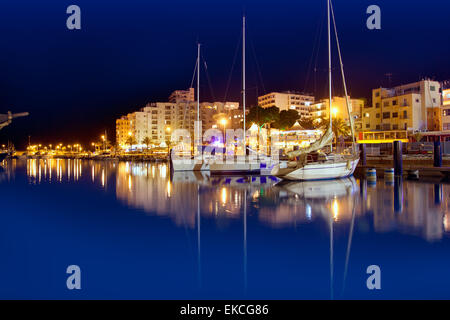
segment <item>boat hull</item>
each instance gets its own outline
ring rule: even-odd
[[[210,169],[210,163],[202,160],[189,159],[187,160],[176,160],[172,159],[170,163],[171,164],[171,168],[174,172],[193,171],[209,171]]]
[[[261,166],[260,163],[238,162],[234,162],[228,163],[225,162],[221,163],[210,163],[210,170],[211,174],[218,175],[229,175],[250,174],[260,174],[261,170]]]
[[[351,176],[354,172],[359,161],[359,159],[348,159],[350,160],[332,162],[316,163],[308,164],[300,168],[280,168],[279,165],[275,166],[272,171],[272,175],[284,180],[299,181],[323,180],[343,178]]]

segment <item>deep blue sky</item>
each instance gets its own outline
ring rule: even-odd
[[[0,143],[12,138],[18,147],[25,145],[30,134],[34,143],[80,142],[89,143],[105,129],[113,136],[116,117],[139,108],[149,101],[166,100],[171,91],[188,87],[192,76],[196,55],[196,42],[198,38],[203,45],[203,53],[216,100],[223,100],[226,86],[240,34],[241,18],[244,7],[248,20],[248,88],[258,87],[259,94],[265,91],[294,90],[313,92],[319,97],[325,95],[326,81],[326,34],[323,28],[315,78],[313,71],[306,81],[318,27],[324,23],[325,0],[282,0],[276,1],[206,0],[176,1],[133,0],[124,1],[84,0],[60,1],[3,0],[0,5],[0,112],[11,110],[16,112],[29,111],[32,116],[16,121],[11,127],[0,131]],[[385,73],[392,73],[392,85],[427,77],[443,80],[450,79],[450,25],[448,21],[450,2],[445,0],[412,1],[400,0],[335,0],[334,4],[350,92],[353,97],[369,97],[371,88],[389,85]],[[66,7],[72,4],[80,5],[82,12],[82,31],[71,31],[66,28]],[[380,5],[382,12],[382,31],[371,31],[366,28],[366,8],[372,4]],[[240,56],[237,58],[228,99],[238,100],[240,87]],[[202,92],[204,97],[210,101],[212,94],[205,73],[202,73]],[[256,89],[249,89],[249,103],[254,104]],[[342,88],[337,81],[336,86],[337,94]],[[254,60],[260,65],[260,77]],[[339,76],[337,67],[335,73],[336,82]]]

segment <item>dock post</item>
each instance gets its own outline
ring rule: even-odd
[[[367,155],[366,150],[366,144],[360,144],[361,151],[360,152],[360,163],[362,166],[366,166],[367,164],[366,153]]]
[[[441,205],[443,199],[442,198],[443,193],[442,190],[442,184],[435,184],[434,187],[434,201],[435,205]]]
[[[393,154],[394,170],[395,176],[400,176],[400,178],[403,174],[403,170],[402,151],[402,142],[400,141],[394,141],[393,144]]]
[[[395,177],[394,184],[394,211],[397,213],[401,213],[403,210],[403,185],[402,178],[400,177]]]
[[[443,155],[441,143],[440,141],[434,141],[434,167],[442,167],[442,159]]]

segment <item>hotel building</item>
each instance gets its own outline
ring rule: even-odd
[[[418,82],[402,85],[392,88],[379,88],[372,90],[372,106],[366,106],[363,110],[362,125],[364,131],[385,131],[396,130],[415,131],[438,130],[440,126],[439,122],[441,101],[440,82],[429,80],[423,80]]]
[[[442,130],[450,130],[450,88],[442,90],[442,123],[443,127]]]
[[[332,98],[332,116],[340,118],[349,123],[349,114],[347,108],[347,102],[345,97],[336,97],[338,96]],[[356,131],[360,131],[362,126],[361,121],[361,117],[362,111],[364,107],[364,100],[360,99],[353,99],[349,97],[350,107],[350,112],[354,120],[355,128]],[[311,115],[314,119],[325,118],[329,118],[329,99],[324,99],[316,103],[311,106]]]
[[[278,107],[280,111],[285,110],[294,110],[298,111],[301,117],[310,117],[311,106],[314,102],[314,96],[297,92],[291,91],[287,91],[285,92],[272,92],[258,97],[258,105],[264,108],[272,107],[274,106]]]
[[[187,92],[194,92],[190,90],[183,91],[179,90],[171,94],[170,98],[173,102],[153,102],[149,103],[138,111],[131,113],[116,120],[116,144],[123,149],[129,146],[129,138],[132,137],[136,144],[134,146],[139,149],[144,147],[143,141],[147,136],[150,140],[152,146],[158,146],[165,147],[171,136],[173,130],[180,129],[185,129],[189,131],[193,140],[194,128],[194,123],[197,119],[197,104]],[[203,134],[208,128],[213,128],[217,125],[217,121],[214,117],[215,114],[222,113],[228,115],[239,110],[239,102],[217,102],[213,103],[203,102],[200,105],[200,119],[202,122],[202,130]]]

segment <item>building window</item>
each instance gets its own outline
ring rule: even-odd
[[[398,125],[396,124],[394,124],[392,128],[394,129],[392,130],[398,130]]]
[[[397,112],[393,112],[392,114],[392,118],[397,118],[398,117],[398,113]]]
[[[380,130],[380,125],[376,125],[376,130]]]
[[[370,124],[368,122],[366,125],[366,128],[370,128]]]
[[[430,86],[430,91],[435,91],[436,90],[435,86]]]
[[[390,117],[390,112],[384,112],[383,115],[383,119],[391,118]]]
[[[392,103],[393,106],[397,105],[397,100],[393,100]]]
[[[380,103],[378,101],[376,104],[376,108],[380,108]]]
[[[389,105],[389,101],[385,101],[383,105],[385,106],[383,107],[388,107]]]
[[[376,116],[376,118],[380,118],[380,113],[377,113]]]
[[[377,97],[381,96],[380,95],[380,92],[376,92],[375,95]]]

